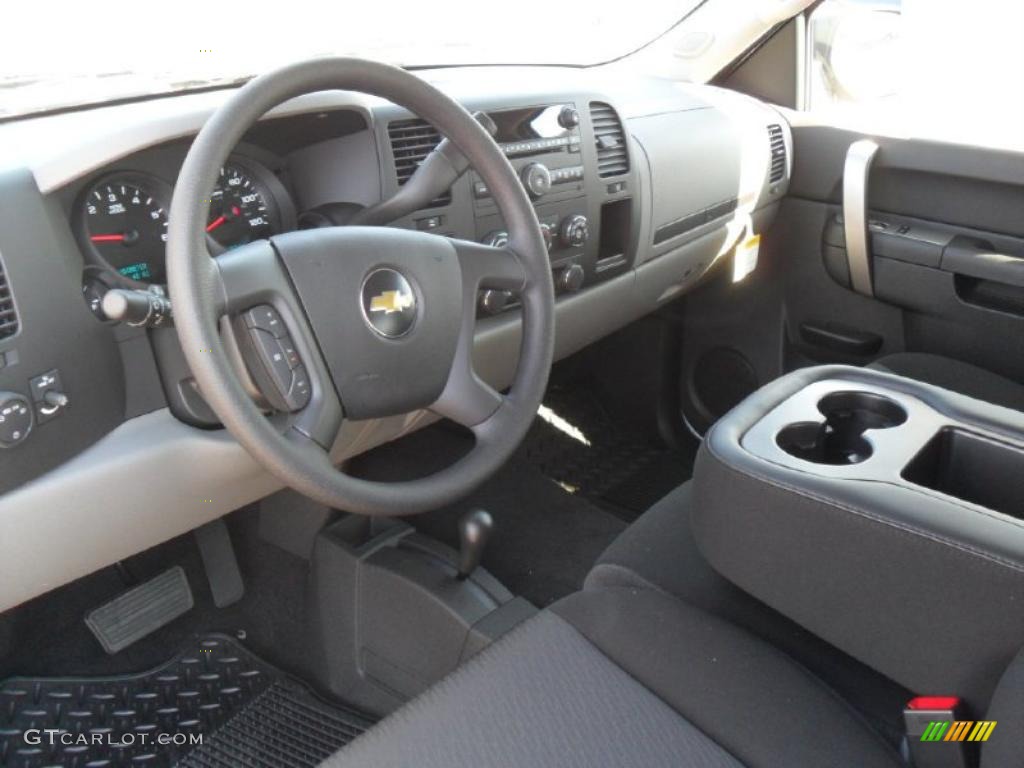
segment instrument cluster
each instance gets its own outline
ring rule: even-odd
[[[75,233],[89,266],[99,273],[99,282],[128,287],[159,286],[166,282],[165,248],[172,188],[167,182],[150,172],[116,171],[100,177],[88,185],[77,200],[73,214]],[[296,224],[295,208],[290,196],[275,174],[255,159],[233,154],[219,171],[217,183],[211,191],[207,227],[207,244],[212,255],[295,228]]]

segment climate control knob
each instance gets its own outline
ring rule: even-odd
[[[483,244],[491,247],[502,248],[507,247],[509,242],[509,236],[507,232],[498,230],[500,231],[494,231],[486,235],[482,242]]]
[[[585,272],[582,266],[578,264],[570,264],[559,271],[555,278],[556,288],[561,292],[576,292],[582,287],[585,277]]]
[[[498,314],[504,310],[511,298],[511,294],[509,291],[494,289],[487,289],[480,292],[478,299],[478,306],[480,311],[487,315],[494,315]]]
[[[552,226],[543,222],[540,226],[540,230],[547,250],[550,252],[553,246],[555,237]]]
[[[0,392],[0,448],[9,448],[20,444],[28,435],[34,425],[34,414],[33,407],[27,398],[21,394],[10,392]]]
[[[571,248],[582,247],[586,243],[589,238],[589,223],[586,216],[577,214],[566,218],[562,223],[560,233],[560,237],[564,245]]]
[[[535,198],[541,197],[550,191],[552,182],[550,171],[546,166],[540,163],[531,163],[522,169],[521,174],[522,182],[531,196]]]

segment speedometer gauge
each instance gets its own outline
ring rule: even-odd
[[[165,278],[164,248],[167,237],[167,211],[169,191],[158,179],[135,173],[119,173],[101,179],[89,188],[82,199],[80,215],[82,239],[93,261],[116,272],[129,283],[162,283]]]
[[[206,231],[217,244],[226,249],[269,237],[279,231],[279,217],[273,197],[256,175],[237,163],[231,162],[221,168],[217,185],[211,196],[210,212]]]

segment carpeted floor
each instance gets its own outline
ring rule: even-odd
[[[126,560],[126,574],[111,566],[26,603],[0,617],[10,644],[6,653],[0,653],[0,679],[10,676],[110,675],[135,672],[167,662],[168,654],[184,647],[199,633],[218,632],[243,639],[248,648],[282,669],[298,676],[306,676],[309,656],[304,628],[304,598],[308,563],[258,539],[250,516],[255,510],[246,509],[228,518],[247,592],[240,602],[220,610],[214,607],[197,546],[190,533]],[[114,656],[107,655],[82,620],[86,612],[112,599],[133,584],[145,581],[175,565],[183,566],[195,599],[194,609]]]
[[[551,389],[545,400],[547,419],[538,418],[520,449],[497,474],[461,502],[408,520],[419,530],[456,548],[458,544],[456,522],[461,515],[474,508],[484,508],[495,518],[495,530],[482,563],[512,591],[542,607],[580,588],[593,562],[626,525],[692,474],[693,455],[666,450],[631,427],[616,422],[587,389]],[[472,447],[472,437],[441,423],[356,458],[347,469],[354,474],[376,480],[393,480],[424,476],[455,461]]]
[[[614,419],[597,396],[587,389],[576,386],[571,388],[551,387],[545,398],[544,417],[537,418],[519,453],[543,474],[573,492],[579,494],[629,523],[692,476],[694,451],[673,451],[632,425]]]
[[[517,454],[492,478],[465,499],[453,505],[408,519],[419,531],[457,548],[457,519],[467,511],[478,507],[487,510],[495,520],[494,530],[482,563],[514,593],[521,595],[541,607],[577,589],[596,557],[626,526],[623,521],[578,494],[569,493],[545,475],[536,466]],[[451,463],[472,446],[472,438],[444,425],[436,425],[358,457],[347,470],[361,477],[383,480],[422,476]]]

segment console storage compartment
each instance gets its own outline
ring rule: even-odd
[[[1003,443],[973,434],[957,428],[945,428],[935,435],[904,470],[903,478],[909,482],[1020,519],[1024,519],[1024,451]]]
[[[1003,670],[1024,642],[1024,414],[890,374],[841,365],[796,370],[755,392],[712,427],[700,449],[694,475],[694,502],[691,522],[698,545],[711,564],[728,579],[793,620],[915,692],[959,695],[980,713]]]

